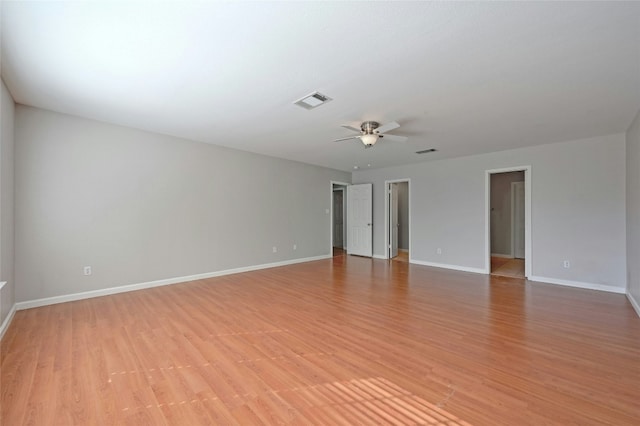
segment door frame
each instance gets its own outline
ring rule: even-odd
[[[490,201],[491,179],[492,174],[520,171],[524,171],[525,193],[525,278],[532,277],[532,254],[531,197],[532,178],[531,165],[520,166],[497,169],[485,170],[485,263],[484,274],[491,274],[491,250],[490,227],[490,213],[491,205]]]
[[[411,226],[411,178],[401,178],[403,179],[385,180],[384,190],[385,210],[385,225],[384,232],[385,236],[384,241],[384,259],[390,259],[390,241],[389,237],[390,233],[389,198],[390,184],[397,183],[407,182],[408,188],[407,192],[408,196],[407,204],[409,213],[409,221],[408,225],[409,229],[409,262],[411,262],[412,249]]]
[[[334,185],[338,185],[345,188],[351,185],[350,183],[330,180],[330,189],[329,193],[330,207],[328,210],[329,216],[329,230],[330,228],[329,237],[329,256],[332,257],[333,255],[333,240],[334,224],[333,199]],[[345,235],[344,227],[346,227],[346,212],[345,208],[346,204],[346,190],[343,196],[343,247],[346,252],[346,247],[344,235]]]

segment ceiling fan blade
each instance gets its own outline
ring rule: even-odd
[[[360,138],[360,135],[354,135],[356,136],[344,137],[346,138],[335,139],[334,142],[343,141],[345,140],[356,139]]]
[[[390,122],[377,128],[374,132],[382,134],[384,133],[395,129],[401,126],[396,122]]]
[[[361,129],[350,125],[342,125],[341,127],[354,131],[358,133],[360,133],[362,132]]]
[[[409,139],[407,137],[403,136],[388,134],[380,135],[380,137],[384,138],[384,140],[388,140],[396,142],[405,142]]]

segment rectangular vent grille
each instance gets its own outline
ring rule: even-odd
[[[316,91],[298,100],[294,104],[309,110],[317,107],[332,100],[331,98]]]
[[[415,152],[417,153],[415,154],[424,154],[438,151],[436,149],[430,148],[432,149],[427,149]]]

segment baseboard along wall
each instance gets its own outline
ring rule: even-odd
[[[6,331],[9,327],[12,321],[14,316],[17,309],[17,308],[16,304],[14,304],[11,309],[9,313],[3,322],[0,326],[0,341],[1,341]]]
[[[598,284],[566,280],[537,276],[532,276],[527,278],[528,281],[559,285],[585,289],[609,292],[620,294],[625,294],[626,290],[622,287],[617,287]],[[410,263],[421,265],[448,269],[474,273],[487,274],[486,269],[467,267],[457,265],[445,264],[431,262],[421,261],[414,259],[410,259]]]
[[[98,290],[44,298],[21,302],[16,303],[16,309],[20,310],[73,301],[144,289],[174,284],[191,281],[216,277],[282,266],[332,258],[331,254],[319,256],[295,259],[285,261],[256,265],[212,272],[153,281],[121,286],[107,288]]]
[[[639,317],[640,317],[640,303],[635,299],[631,293],[626,293],[627,298],[636,312]]]
[[[317,256],[238,268],[193,275],[120,286],[97,290],[25,301],[14,304],[11,310],[0,327],[0,341],[12,321],[16,311],[67,302],[127,292],[197,280],[204,279],[289,265],[306,262],[328,259],[333,256],[330,255]],[[565,280],[536,276],[528,277],[528,281],[567,286],[571,287],[625,294],[640,317],[640,305],[624,288],[608,286],[597,284]],[[474,273],[486,274],[485,269],[422,261],[410,258],[409,263],[420,265]],[[386,259],[382,256],[374,255],[373,257],[379,259]]]

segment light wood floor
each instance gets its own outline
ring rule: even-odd
[[[525,278],[525,266],[524,259],[512,258],[504,258],[491,256],[491,274],[516,278]]]
[[[408,251],[398,251],[398,255],[392,259],[395,261],[404,262],[408,262],[409,260],[409,255]]]
[[[399,262],[342,256],[331,259],[19,311],[1,343],[1,425],[129,425],[324,424],[539,425],[636,425],[640,424],[640,320],[623,295],[526,282],[522,280],[443,270]]]

